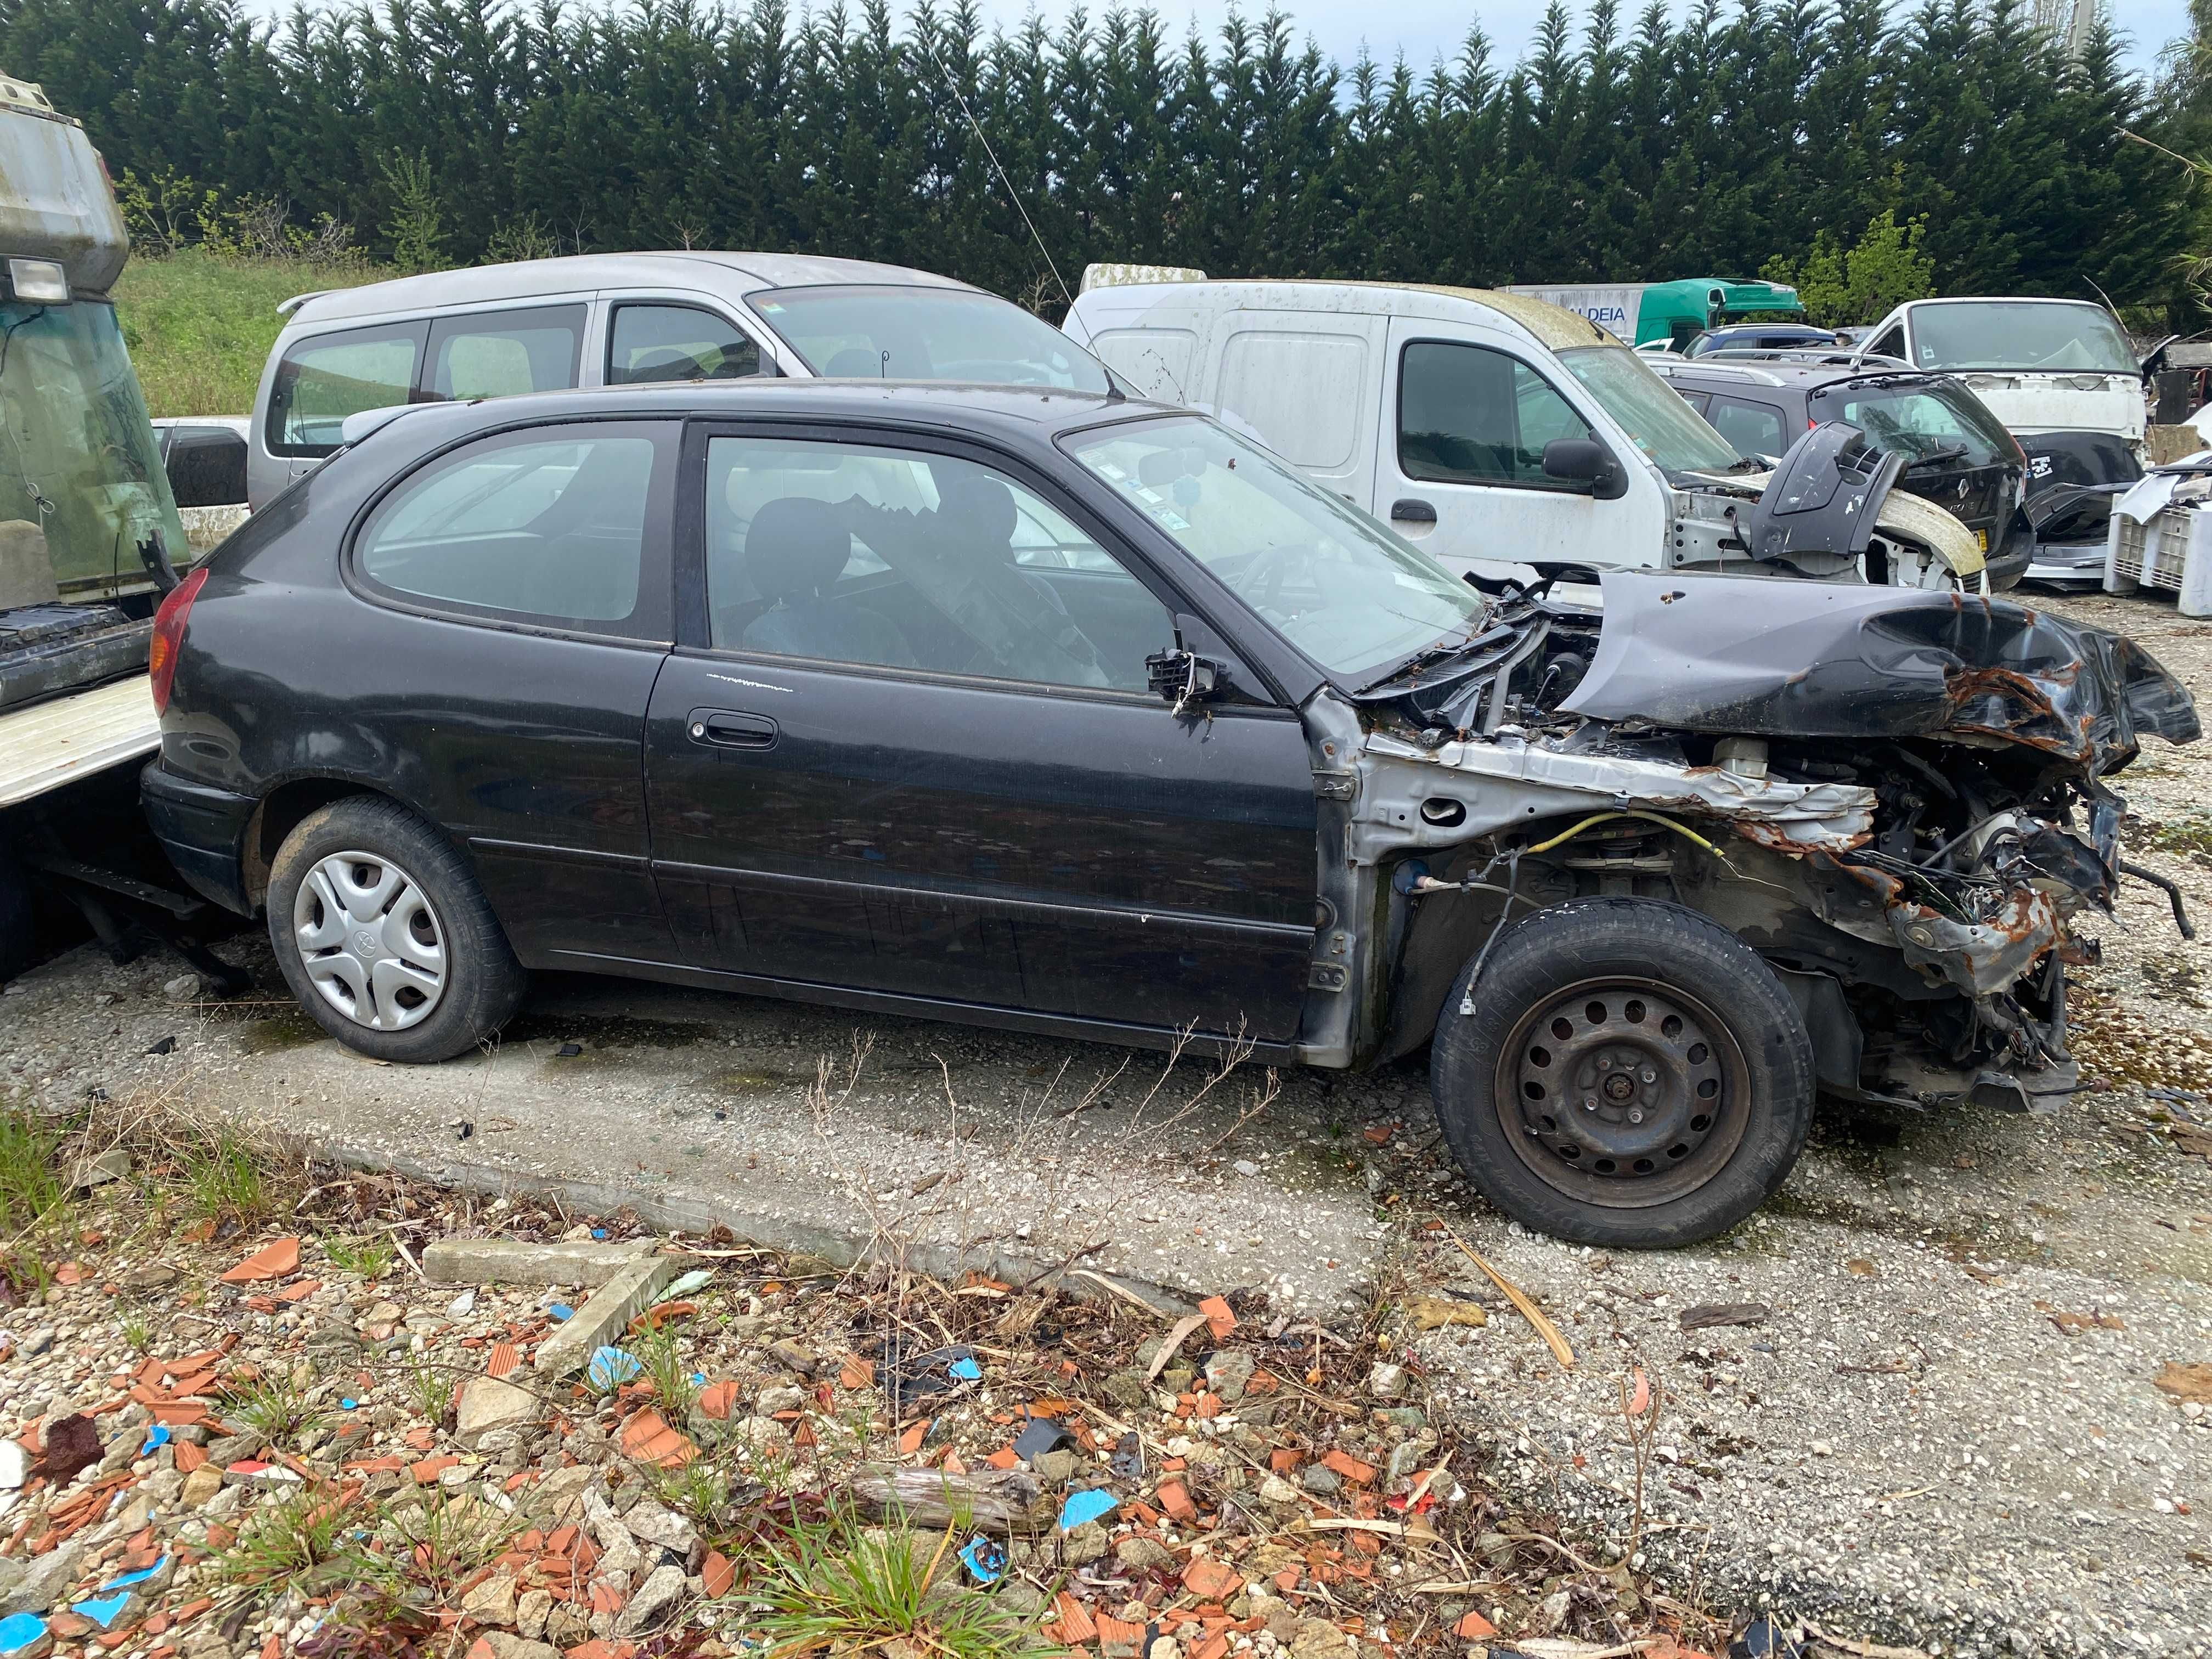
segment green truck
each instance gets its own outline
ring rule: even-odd
[[[1678,347],[1699,331],[1753,319],[1804,321],[1804,308],[1795,289],[1763,281],[1707,277],[1652,283],[1517,285],[1499,291],[1535,298],[1584,316],[1632,347],[1656,343]]]

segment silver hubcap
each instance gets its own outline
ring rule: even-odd
[[[411,877],[390,860],[368,852],[347,851],[325,857],[307,875],[295,898],[294,921],[295,942],[308,976],[324,999],[349,1019],[374,1030],[402,1030],[428,1017],[442,996],[447,975],[442,927],[427,897]]]

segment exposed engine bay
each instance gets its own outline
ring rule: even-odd
[[[1462,963],[1514,915],[1579,896],[1614,894],[1673,901],[1707,915],[1754,947],[1804,1012],[1825,1093],[1921,1107],[1962,1098],[2016,1109],[2055,1108],[2075,1085],[2064,1018],[2066,969],[2098,958],[2083,924],[2111,908],[2124,877],[2163,885],[2185,934],[2190,926],[2172,886],[2125,860],[2118,834],[2125,804],[2110,786],[2150,733],[2178,744],[2200,735],[2195,707],[2183,687],[2133,642],[1999,599],[1946,592],[1702,574],[1607,572],[1598,591],[1546,581],[1494,597],[1485,630],[1437,648],[1323,714],[1310,708],[1320,779],[1342,775],[1346,859],[1334,903],[1385,917],[1390,1019],[1381,1052],[1404,1052],[1443,1006],[1441,964]],[[1347,958],[1361,950],[1350,930],[1336,936]]]

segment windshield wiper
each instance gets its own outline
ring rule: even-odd
[[[1970,453],[1968,447],[1963,444],[1953,444],[1942,447],[1908,462],[1906,471],[1936,465],[1966,457]]]

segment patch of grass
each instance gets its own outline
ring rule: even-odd
[[[58,1172],[59,1136],[25,1114],[0,1110],[0,1228],[11,1234],[27,1232],[51,1224],[66,1211],[70,1196]]]
[[[383,278],[394,273],[370,264],[335,266],[298,261],[230,257],[188,248],[161,258],[134,257],[112,289],[125,337],[152,416],[246,415],[251,410],[267,353],[284,324],[274,308],[282,300],[311,290],[348,287]]]
[[[702,1534],[718,1540],[732,1504],[732,1490],[727,1469],[713,1460],[700,1458],[673,1470],[647,1469],[647,1483],[654,1498],[665,1507],[687,1518]]]
[[[434,1601],[451,1599],[470,1577],[493,1561],[522,1526],[522,1522],[470,1495],[441,1496],[419,1508],[402,1510],[388,1522],[392,1569],[402,1582],[427,1592]]]
[[[202,1140],[185,1146],[181,1154],[186,1185],[195,1212],[211,1221],[231,1220],[244,1228],[268,1214],[273,1201],[259,1166],[249,1145],[227,1127],[216,1127]]]
[[[643,1334],[632,1344],[632,1350],[653,1384],[657,1401],[670,1421],[680,1425],[697,1398],[698,1389],[692,1381],[692,1369],[674,1332],[665,1324]]]
[[[154,1335],[152,1321],[143,1314],[132,1313],[123,1316],[119,1322],[120,1331],[126,1342],[134,1352],[143,1353],[150,1346]]]
[[[962,1583],[952,1532],[933,1537],[900,1528],[862,1528],[848,1512],[835,1511],[824,1521],[796,1525],[781,1540],[763,1540],[759,1571],[744,1593],[763,1611],[751,1627],[775,1651],[796,1655],[892,1650],[898,1645],[954,1659],[1007,1659],[1044,1650],[1026,1619]]]
[[[388,1566],[356,1544],[358,1526],[332,1492],[310,1486],[254,1512],[253,1519],[216,1562],[217,1576],[232,1583],[314,1594],[316,1589],[370,1585],[390,1577]]]
[[[325,1255],[335,1267],[371,1281],[382,1278],[397,1256],[394,1248],[388,1239],[368,1237],[352,1238],[333,1237],[323,1241]]]
[[[453,1397],[453,1379],[439,1366],[422,1357],[412,1357],[407,1363],[407,1389],[416,1414],[434,1424],[441,1420]]]
[[[264,1376],[255,1382],[226,1389],[220,1399],[219,1413],[227,1423],[258,1432],[273,1446],[284,1447],[297,1442],[329,1420],[329,1408],[310,1398],[311,1389],[299,1385],[292,1377],[282,1374]]]

